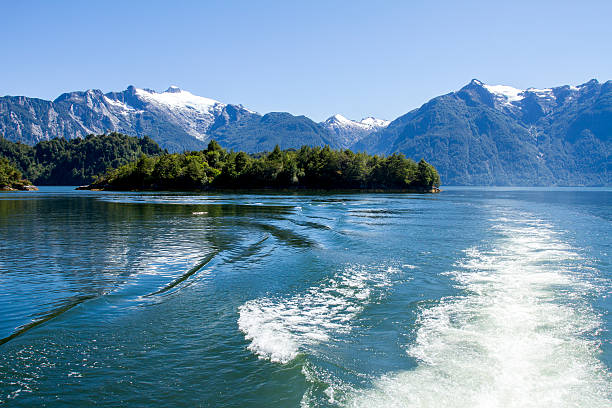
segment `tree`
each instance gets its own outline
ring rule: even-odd
[[[0,187],[19,188],[29,184],[31,184],[28,180],[24,180],[20,171],[15,168],[9,161],[8,158],[0,157]]]
[[[435,168],[428,163],[423,159],[421,159],[418,164],[417,179],[418,185],[430,187],[434,186],[439,188],[440,180],[439,175]]]
[[[439,177],[435,168],[422,160],[418,164],[401,154],[394,154],[388,157],[372,156],[365,153],[355,153],[348,150],[333,150],[328,147],[311,147],[305,146],[298,150],[280,150],[279,146],[275,147],[272,152],[249,155],[244,152],[228,152],[212,140],[206,150],[174,154],[165,154],[155,157],[142,156],[135,161],[116,170],[109,172],[95,183],[102,186],[109,185],[123,188],[138,187],[149,189],[169,188],[202,189],[212,186],[219,188],[277,188],[300,187],[315,189],[343,189],[362,188],[385,189],[409,189],[414,187],[439,185]]]

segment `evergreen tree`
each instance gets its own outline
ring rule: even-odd
[[[142,157],[132,164],[128,164],[108,173],[95,182],[95,186],[119,188],[168,189],[247,188],[293,188],[324,189],[410,189],[435,186],[439,185],[439,177],[435,169],[423,160],[418,164],[401,154],[395,154],[388,157],[371,156],[364,153],[355,153],[348,150],[333,150],[328,147],[311,147],[305,146],[298,150],[281,150],[278,145],[269,153],[249,155],[244,152],[227,152],[212,140],[205,151]]]

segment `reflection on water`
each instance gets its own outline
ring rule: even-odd
[[[40,192],[0,194],[0,402],[18,406],[115,405],[232,406],[609,406],[611,381],[610,298],[612,193],[605,190],[501,190],[449,189],[438,196],[397,194],[253,195],[103,193],[44,188]]]
[[[32,322],[41,322],[88,299],[109,293],[122,285],[146,280],[147,285],[164,285],[168,280],[186,278],[204,266],[199,259],[208,258],[207,254],[231,249],[236,243],[236,237],[226,230],[236,227],[248,233],[268,232],[291,245],[310,245],[309,241],[292,231],[263,223],[248,221],[254,219],[265,220],[291,213],[292,207],[227,204],[186,205],[134,204],[132,197],[119,197],[123,201],[60,197],[50,199],[0,200],[0,231],[2,235],[0,265],[0,278],[9,291],[0,293],[0,309],[9,313],[0,326],[0,338],[5,338],[30,327]]]

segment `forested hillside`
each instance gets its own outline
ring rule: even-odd
[[[147,137],[140,138],[132,137],[116,133],[105,135],[90,135],[82,139],[78,138],[69,140],[59,138],[40,142],[34,146],[12,142],[0,137],[0,157],[4,157],[29,180],[36,185],[81,185],[91,183],[96,176],[135,160],[144,154],[149,155],[157,155],[165,152],[153,140]]]

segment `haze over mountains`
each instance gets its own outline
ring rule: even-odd
[[[424,158],[437,167],[444,184],[483,185],[611,185],[612,81],[602,83],[592,80],[582,85],[523,90],[505,86],[492,86],[473,80],[458,91],[437,97],[391,122],[373,118],[354,121],[337,114],[319,124],[306,117],[276,111],[263,115],[239,105],[228,104],[195,95],[174,86],[162,93],[130,86],[125,91],[105,93],[97,90],[66,93],[52,101],[20,96],[0,97],[0,133],[10,140],[31,144],[54,137],[72,138],[113,131],[139,136],[149,135],[163,147],[173,151],[203,148],[211,138],[227,148],[252,152],[270,150],[277,144],[284,149],[304,145],[346,148],[382,154],[401,152],[416,160]]]

